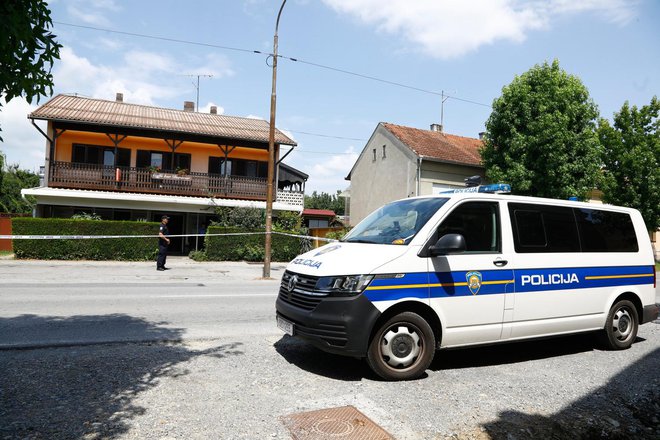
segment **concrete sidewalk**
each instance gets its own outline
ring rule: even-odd
[[[2,284],[25,283],[27,279],[31,284],[48,285],[103,283],[104,284],[122,284],[176,282],[213,284],[231,281],[262,282],[266,283],[279,282],[287,263],[271,263],[271,279],[263,280],[263,263],[231,262],[197,262],[185,257],[168,256],[167,261],[168,271],[157,271],[155,261],[143,262],[99,261],[25,260],[17,260],[4,258],[0,260],[0,279]]]

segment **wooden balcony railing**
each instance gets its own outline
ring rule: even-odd
[[[62,188],[82,189],[175,195],[206,197],[220,197],[253,200],[266,200],[266,192],[267,188],[266,179],[238,176],[225,176],[217,174],[191,173],[184,175],[179,175],[174,172],[161,171],[155,173],[143,168],[123,167],[118,168],[76,163],[54,161],[50,163],[49,179],[48,186]]]

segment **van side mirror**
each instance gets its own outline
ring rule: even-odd
[[[464,253],[466,249],[465,239],[463,235],[451,233],[442,236],[434,245],[429,248],[429,252],[431,256],[436,256]]]

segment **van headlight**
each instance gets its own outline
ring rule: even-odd
[[[362,292],[366,288],[373,278],[373,275],[351,275],[349,276],[342,276],[322,277],[318,279],[315,290],[333,295],[356,295]]]

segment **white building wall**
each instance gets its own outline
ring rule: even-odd
[[[465,178],[478,175],[484,176],[484,169],[479,167],[475,167],[424,160],[422,164],[420,191],[420,195],[430,195],[434,194],[434,186],[436,189],[443,188],[461,188],[465,186]]]
[[[355,225],[373,211],[387,202],[416,195],[416,177],[417,169],[415,155],[405,147],[401,147],[399,142],[384,129],[378,127],[362,152],[351,173],[350,194],[350,225]]]

